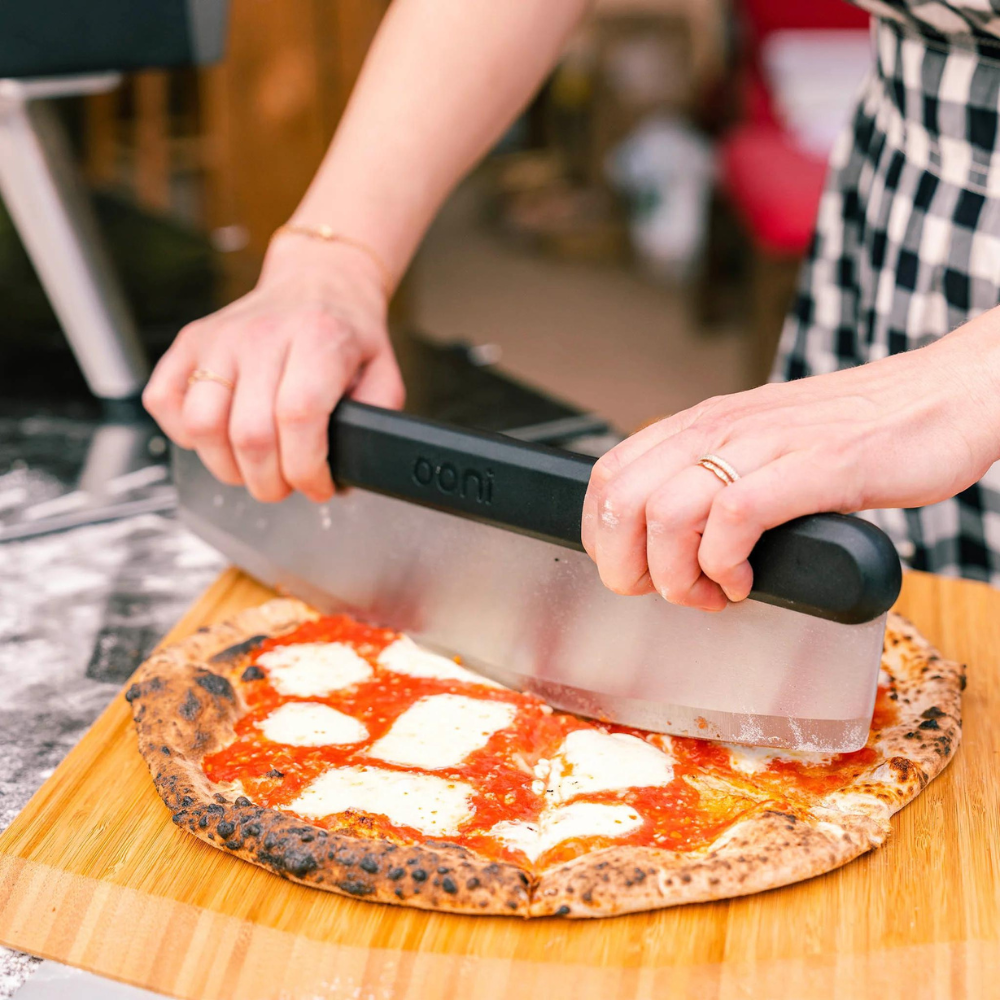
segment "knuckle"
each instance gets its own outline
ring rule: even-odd
[[[753,503],[752,498],[747,491],[739,489],[732,485],[721,490],[713,504],[713,509],[726,520],[732,522],[742,522],[747,520],[753,512]]]
[[[275,418],[279,424],[291,427],[299,427],[322,420],[329,415],[329,410],[317,399],[308,395],[301,394],[293,399],[284,398],[277,401],[275,411]]]
[[[304,318],[309,331],[332,339],[337,342],[352,340],[354,336],[354,327],[341,316],[322,310],[313,310]]]
[[[680,508],[666,497],[660,496],[654,496],[647,502],[646,513],[647,530],[655,534],[660,533],[669,533],[679,527],[683,519]]]
[[[601,523],[608,528],[616,528],[624,520],[633,518],[640,508],[631,490],[623,484],[613,481],[605,487],[598,497],[598,512]]]
[[[273,429],[265,425],[245,424],[238,424],[233,427],[230,435],[231,443],[239,452],[252,457],[260,457],[268,454],[275,448],[275,435]]]
[[[708,398],[695,405],[692,409],[692,423],[702,427],[717,423],[720,419],[719,411],[729,404],[729,397],[717,395]]]
[[[657,593],[671,604],[684,604],[691,590],[692,582],[685,579],[685,574],[677,570],[676,566],[666,565],[662,559],[653,562],[650,566],[650,574],[653,585]]]
[[[688,429],[688,441],[692,449],[697,452],[710,451],[723,447],[733,432],[733,421],[724,419],[714,413],[701,418]]]
[[[268,338],[281,326],[281,319],[271,313],[258,313],[245,318],[233,317],[231,321],[224,326],[223,332],[232,338],[244,338],[248,336],[264,339]]]
[[[353,359],[359,356],[361,351],[358,337],[353,328],[339,319],[331,318],[317,318],[312,321],[311,332],[315,335],[319,335],[328,345],[333,352],[341,357]]]
[[[186,342],[197,338],[206,329],[206,322],[203,320],[197,320],[182,327],[175,338],[175,342]]]
[[[719,553],[715,552],[706,552],[703,545],[698,554],[698,562],[703,573],[712,580],[718,581],[729,574],[732,568],[726,560],[720,557]]]
[[[160,385],[159,380],[152,380],[145,386],[141,397],[144,408],[149,412],[153,414],[159,413],[166,409],[168,401],[168,395],[164,387]]]
[[[184,414],[184,429],[193,440],[200,441],[208,441],[212,442],[225,440],[226,435],[225,414],[199,410]]]
[[[606,484],[621,470],[623,463],[619,450],[615,448],[601,456],[593,466],[591,474],[591,482],[600,488]]]

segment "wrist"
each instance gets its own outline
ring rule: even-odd
[[[973,441],[982,436],[990,464],[1000,461],[1000,308],[994,308],[969,321],[933,345],[930,349],[939,351],[942,363],[941,376],[954,382],[955,397],[972,426],[967,433]]]
[[[342,240],[315,239],[303,233],[279,229],[272,238],[265,255],[260,277],[260,283],[291,280],[325,284],[335,278],[346,279],[355,287],[378,299],[384,307],[391,295],[385,270],[375,258],[360,245]]]

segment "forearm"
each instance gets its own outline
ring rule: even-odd
[[[939,383],[948,387],[956,429],[962,428],[958,438],[972,451],[982,456],[987,465],[1000,461],[1000,307],[993,307],[921,350],[934,358],[930,367]],[[979,473],[985,473],[985,465]]]
[[[589,0],[395,0],[381,25],[334,140],[310,188],[292,218],[310,226],[324,224],[345,235],[364,241],[383,259],[396,281],[401,276],[430,221],[454,185],[503,133],[554,64],[569,33],[585,12]]]

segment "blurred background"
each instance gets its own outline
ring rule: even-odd
[[[733,392],[766,380],[800,260],[808,248],[830,149],[869,66],[867,16],[836,0],[599,0],[532,104],[442,210],[393,302],[392,322],[414,410],[497,430],[578,417],[574,432],[622,433],[714,394]],[[0,11],[0,539],[84,519],[83,509],[111,511],[137,501],[143,510],[169,507],[163,442],[142,419],[133,400],[146,371],[183,325],[251,289],[270,235],[290,215],[325,152],[387,0],[171,0],[138,5],[122,0],[96,0],[68,16],[60,0],[38,0]],[[91,431],[116,426],[96,455]],[[508,404],[531,413],[494,419]]]

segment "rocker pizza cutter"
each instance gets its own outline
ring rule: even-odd
[[[243,488],[220,485],[192,452],[175,451],[175,471],[184,522],[256,578],[328,612],[341,612],[397,629],[508,686],[535,693],[556,708],[637,728],[680,735],[810,751],[849,752],[865,745],[873,712],[887,613],[902,584],[899,560],[889,538],[869,522],[837,514],[806,516],[765,533],[750,556],[755,586],[749,598],[716,614],[671,605],[655,594],[625,598],[606,589],[580,542],[581,512],[593,458],[346,401],[335,410],[330,427],[331,469],[341,488],[329,503],[317,506],[298,493],[275,505],[256,503]]]

